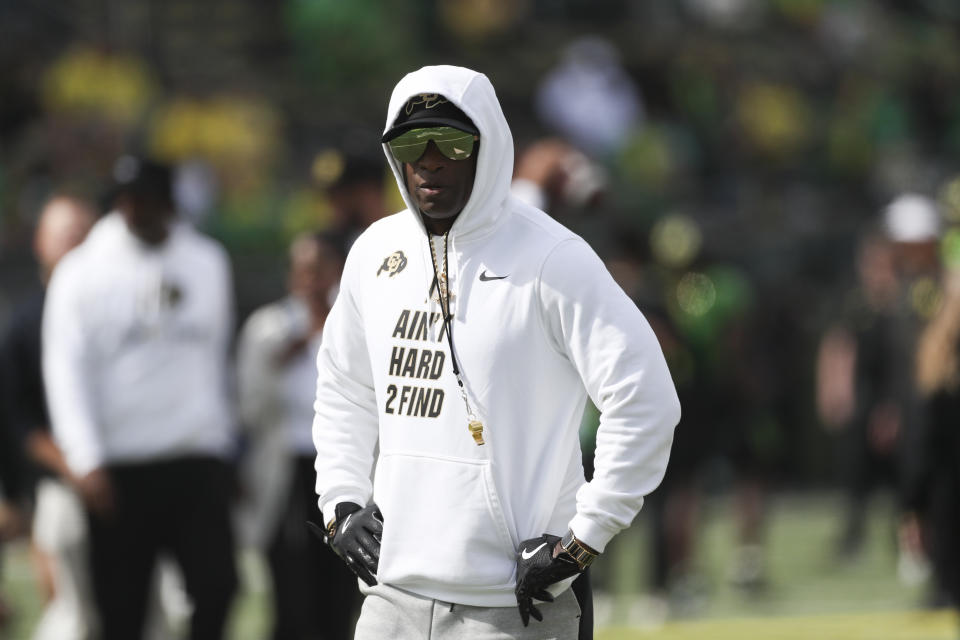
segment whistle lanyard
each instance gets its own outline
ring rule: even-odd
[[[485,444],[483,437],[483,425],[472,410],[461,374],[454,347],[452,316],[450,309],[450,301],[448,263],[448,245],[449,231],[443,235],[443,255],[442,272],[439,268],[433,236],[428,236],[431,252],[431,256],[437,295],[447,336],[453,372],[466,408],[469,432],[478,446]]]

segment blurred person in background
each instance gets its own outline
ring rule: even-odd
[[[785,346],[798,341],[794,326],[777,314],[776,305],[769,304],[762,308],[752,301],[757,298],[753,283],[744,277],[740,283],[748,292],[742,308],[733,314],[724,330],[719,346],[719,362],[728,363],[725,374],[715,371],[719,376],[714,381],[719,441],[714,441],[733,466],[735,481],[733,498],[737,525],[737,549],[728,573],[729,583],[749,594],[758,595],[769,587],[766,553],[769,489],[771,482],[776,476],[784,436],[781,408],[783,393],[789,393],[788,377],[778,367],[777,357],[783,357]]]
[[[97,628],[88,570],[86,526],[82,506],[71,487],[72,475],[52,437],[41,371],[41,327],[46,285],[60,259],[82,241],[96,220],[97,212],[93,203],[79,196],[63,193],[52,195],[42,208],[34,236],[34,253],[40,268],[40,288],[17,308],[3,346],[5,372],[3,390],[4,405],[32,466],[38,475],[33,530],[34,558],[47,605],[34,633],[36,639],[64,640],[92,638]]]
[[[877,450],[895,456],[897,484],[903,494],[910,478],[916,475],[912,468],[924,459],[925,439],[928,429],[925,420],[929,412],[925,410],[916,381],[916,362],[919,337],[924,328],[934,317],[943,300],[942,267],[939,252],[939,242],[943,223],[937,204],[925,195],[907,192],[896,197],[884,210],[883,221],[885,231],[892,244],[893,258],[899,284],[890,345],[891,401],[882,406],[881,411],[870,426],[870,439]],[[906,583],[920,583],[929,573],[929,567],[922,555],[916,554],[913,546],[903,544],[904,538],[900,537],[898,568],[899,578]],[[930,603],[938,604],[945,594],[939,590],[933,590]],[[918,525],[924,530],[930,523],[929,519],[918,519]],[[930,534],[925,530],[921,533],[925,538]]]
[[[877,488],[896,489],[897,456],[889,435],[889,417],[896,405],[898,373],[895,369],[893,346],[895,342],[895,317],[900,285],[896,270],[892,242],[886,237],[871,231],[861,240],[856,259],[856,285],[843,304],[843,318],[829,326],[821,340],[817,357],[817,406],[820,419],[825,428],[838,434],[839,462],[846,493],[846,515],[836,551],[840,558],[853,557],[862,547],[869,496]]]
[[[731,481],[737,530],[736,548],[728,572],[729,582],[753,595],[767,587],[765,555],[767,489],[778,463],[781,422],[777,416],[778,396],[784,386],[770,354],[784,354],[783,337],[791,324],[782,322],[774,300],[760,308],[756,284],[740,266],[728,260],[719,260],[702,250],[702,230],[695,220],[683,214],[667,214],[651,228],[650,249],[654,261],[649,265],[643,296],[647,301],[643,307],[653,309],[651,322],[663,348],[685,410],[683,431],[677,434],[664,482],[653,495],[652,577],[655,593],[664,595],[671,615],[692,616],[706,606],[709,583],[697,563],[696,550],[702,525],[701,508],[704,480],[711,479],[714,488],[726,478]]]
[[[168,551],[182,571],[192,608],[189,637],[195,640],[221,639],[237,581],[229,507],[231,483],[226,459],[234,447],[234,421],[228,396],[227,359],[233,324],[233,296],[229,261],[222,247],[178,220],[172,199],[170,167],[125,155],[115,166],[117,190],[111,211],[95,225],[84,242],[61,261],[50,280],[43,318],[43,374],[54,435],[86,508],[90,530],[90,556],[95,597],[104,640],[134,640],[142,638],[151,579],[159,552]]]
[[[338,239],[330,234],[305,233],[294,239],[289,252],[288,297],[255,311],[242,329],[238,351],[238,368],[241,414],[249,439],[243,467],[242,482],[248,503],[246,529],[248,537],[266,553],[273,580],[274,623],[272,637],[277,640],[341,639],[351,637],[360,599],[355,577],[323,543],[308,532],[305,522],[321,518],[317,510],[314,463],[317,453],[312,441],[313,401],[316,384],[316,356],[321,340],[323,327],[335,297],[346,254]]]
[[[779,321],[773,301],[761,308],[754,282],[735,264],[702,260],[692,265],[680,278],[673,293],[676,325],[691,356],[693,390],[699,396],[691,418],[700,422],[691,428],[700,438],[685,443],[679,468],[675,495],[668,491],[666,516],[668,556],[677,563],[670,568],[669,583],[671,603],[679,614],[692,614],[703,606],[707,585],[694,563],[695,540],[699,526],[699,505],[694,487],[707,462],[721,462],[713,471],[728,469],[732,483],[732,501],[736,523],[736,547],[726,574],[730,584],[754,596],[768,587],[766,540],[769,483],[775,475],[782,438],[782,425],[777,410],[783,375],[776,369],[775,356],[784,354],[791,324]]]
[[[878,486],[898,490],[904,480],[904,463],[916,458],[925,431],[923,407],[913,379],[918,337],[937,309],[941,294],[938,244],[942,223],[936,206],[928,197],[908,192],[893,199],[881,212],[881,235],[867,234],[859,249],[856,266],[858,283],[845,310],[847,317],[826,331],[818,352],[817,406],[824,425],[848,432],[841,458],[846,477],[848,511],[837,549],[839,557],[853,556],[862,547],[868,494]],[[902,579],[914,583],[923,571],[914,561],[909,548],[902,548],[899,569]]]
[[[923,398],[926,420],[921,424],[917,444],[904,471],[904,503],[905,511],[900,530],[901,544],[916,554],[926,554],[932,561],[934,584],[934,605],[941,606],[948,605],[960,609],[960,365],[960,273],[955,271],[948,276],[944,304],[923,332],[918,345],[916,368],[918,387]]]
[[[353,151],[333,151],[325,153],[330,162],[317,164],[330,164],[332,171],[318,171],[315,165],[315,177],[319,177],[332,210],[333,220],[330,231],[338,237],[338,242],[348,250],[355,240],[368,226],[388,213],[385,184],[385,168],[381,157],[372,158],[367,155]]]
[[[52,435],[41,370],[41,329],[45,288],[56,265],[66,253],[82,242],[98,215],[95,205],[83,195],[61,192],[48,198],[41,210],[34,236],[34,253],[40,268],[39,289],[18,307],[4,342],[4,371],[16,373],[6,376],[2,387],[4,404],[18,438],[17,445],[23,448],[32,474],[36,476],[32,555],[47,606],[32,634],[35,640],[65,640],[96,637],[98,627],[89,566],[89,543],[85,512],[74,487],[76,481]],[[161,639],[169,636],[178,613],[169,606],[164,608],[157,581],[151,591],[149,637]],[[165,583],[175,587],[176,583],[169,579],[170,567],[164,564],[162,573]]]

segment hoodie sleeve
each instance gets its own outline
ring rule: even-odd
[[[90,349],[92,342],[85,329],[81,273],[78,269],[80,265],[68,255],[54,272],[49,285],[44,307],[42,327],[42,369],[53,434],[62,451],[72,472],[78,476],[82,476],[104,464],[104,453],[92,396],[90,368],[93,364]]]
[[[600,259],[583,240],[576,238],[560,242],[545,260],[540,275],[540,296],[543,325],[549,340],[576,368],[591,398],[602,414],[596,440],[595,469],[593,480],[583,485],[577,493],[577,512],[569,525],[578,539],[601,552],[615,534],[629,525],[642,506],[644,497],[657,487],[664,475],[673,438],[673,431],[680,418],[680,405],[663,353],[648,322],[611,276]]]
[[[373,378],[363,325],[356,296],[358,240],[347,259],[339,293],[324,326],[322,343],[317,356],[318,379],[313,428],[313,438],[317,451],[316,467],[319,504],[326,524],[333,518],[336,505],[344,500],[365,506],[372,495],[371,475],[378,435],[378,416]]]

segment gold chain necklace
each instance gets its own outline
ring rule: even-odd
[[[443,239],[443,261],[441,269],[437,269],[439,262],[433,237],[429,239],[433,262],[437,287],[436,294],[434,298],[440,305],[442,313],[446,316],[449,312],[450,302],[454,296],[449,293],[447,270],[448,272],[447,257],[448,253],[447,250],[448,234],[444,234]]]
[[[448,232],[444,236],[442,271],[438,269],[438,262],[433,236],[428,237],[437,291],[436,299],[440,306],[446,330],[450,352],[453,372],[457,381],[460,393],[465,404],[468,422],[468,430],[477,445],[484,445],[483,432],[484,427],[472,410],[460,371],[454,348],[452,332],[452,319],[450,311],[450,304],[453,294],[449,292],[448,281]]]

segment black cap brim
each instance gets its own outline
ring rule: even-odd
[[[386,143],[408,130],[422,128],[441,126],[449,126],[474,135],[479,135],[479,131],[474,127],[460,120],[450,118],[436,117],[432,117],[408,121],[390,128],[382,137],[381,142]]]

